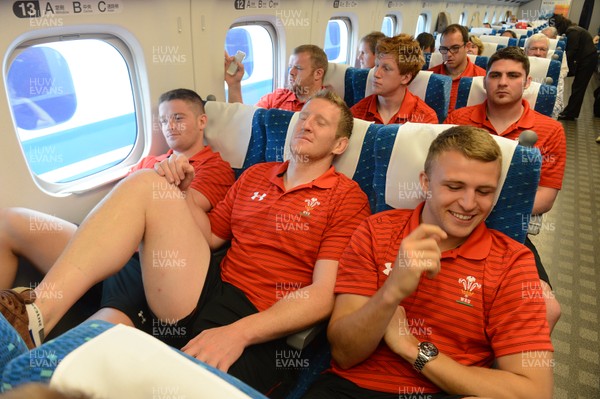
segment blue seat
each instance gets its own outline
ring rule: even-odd
[[[333,163],[337,171],[344,174],[358,183],[362,190],[366,193],[370,200],[374,200],[372,184],[374,165],[373,155],[376,130],[383,126],[358,119],[354,119],[354,127],[347,151],[335,159]],[[280,162],[288,159],[289,142],[293,128],[298,117],[298,113],[275,109],[271,109],[266,112],[265,119],[266,141],[267,142],[265,156],[267,162]],[[375,202],[371,202],[372,207]]]
[[[375,213],[395,208],[403,208],[412,209],[426,197],[420,192],[418,174],[423,168],[430,142],[440,133],[453,125],[413,124],[408,123],[403,125],[387,125],[377,132],[375,148],[375,174],[373,183],[377,196]],[[519,146],[515,141],[497,136],[493,136],[501,147],[503,154],[503,167],[501,181],[501,191],[497,195],[497,201],[486,221],[488,227],[496,229],[520,242],[524,242],[529,218],[538,184],[541,167],[541,157],[538,149]]]
[[[547,116],[551,116],[556,99],[557,93],[557,86],[541,84],[536,82],[531,82],[530,86],[524,91],[523,96],[529,103],[533,109]],[[467,106],[479,104],[485,101],[486,97],[486,93],[483,84],[484,77],[464,77],[460,79],[455,110]]]
[[[553,59],[536,57],[529,56],[530,68],[530,75],[533,81],[543,84],[550,84],[554,86],[558,86],[561,68],[561,62]]]
[[[205,131],[205,141],[215,151],[219,152],[222,158],[229,163],[235,172],[237,177],[250,166],[265,161],[264,151],[265,147],[264,114],[266,110],[261,108],[239,103],[230,104],[224,102],[208,101],[205,106],[208,122]]]
[[[12,360],[5,368],[2,377],[2,393],[20,385],[31,382],[49,383],[59,365],[65,357],[85,343],[92,340],[116,326],[105,321],[92,320],[85,322],[62,335],[56,339],[45,343],[41,346]],[[173,348],[175,352],[188,359],[200,367],[210,372],[252,398],[262,399],[266,397],[249,386],[235,378],[196,359],[178,350]],[[131,329],[138,334],[143,334],[144,338],[153,339],[141,332]],[[143,362],[144,357],[140,356],[139,362]],[[122,330],[129,327],[119,326]]]

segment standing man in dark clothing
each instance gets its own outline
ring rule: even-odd
[[[578,26],[568,19],[559,14],[554,14],[549,21],[549,25],[555,27],[560,35],[566,34],[567,39],[566,52],[569,69],[568,76],[575,76],[571,89],[571,95],[567,105],[558,117],[559,120],[575,120],[579,115],[580,111],[588,84],[594,72],[597,60],[596,51],[591,34],[586,30]]]

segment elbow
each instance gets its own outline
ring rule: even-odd
[[[355,363],[351,361],[348,357],[344,355],[345,351],[341,350],[338,346],[332,344],[331,348],[331,352],[332,358],[335,362],[337,366],[344,370],[346,370],[354,366],[356,364]]]

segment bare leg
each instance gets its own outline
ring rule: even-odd
[[[27,259],[41,272],[45,274],[55,262],[77,229],[76,225],[56,217],[29,209],[21,208],[6,208],[0,210],[0,268],[0,290],[12,287],[17,271],[19,256]]]
[[[116,309],[106,307],[108,308],[102,308],[89,318],[89,320],[103,320],[115,324],[122,324],[128,326],[134,327],[134,325],[130,318],[124,313]]]
[[[50,331],[73,304],[93,285],[120,270],[141,243],[142,272],[147,300],[154,313],[161,319],[178,320],[188,315],[195,308],[203,286],[210,258],[210,251],[191,207],[191,196],[185,198],[178,188],[168,184],[164,178],[149,169],[136,173],[121,181],[88,216],[62,254],[36,289],[36,304],[43,314],[46,331]]]

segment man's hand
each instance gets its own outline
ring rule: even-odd
[[[160,162],[155,164],[154,169],[159,175],[165,177],[169,183],[178,186],[181,191],[186,191],[192,182],[195,175],[195,171],[192,165],[190,165],[188,158],[182,154],[172,154],[170,157]]]
[[[447,238],[447,234],[438,226],[425,224],[421,224],[403,240],[386,285],[391,284],[394,297],[399,302],[414,292],[420,280],[422,274],[425,272],[428,278],[433,278],[439,272],[441,264],[441,251],[438,243]]]
[[[186,344],[182,349],[182,351],[222,371],[227,372],[230,366],[239,359],[246,346],[243,336],[237,329],[235,323],[226,326],[205,330]]]
[[[227,71],[229,67],[232,62],[236,62],[234,56],[229,56],[225,50],[224,56],[225,54],[224,63],[224,78],[229,88],[235,85],[240,85],[244,75],[245,69],[243,63],[237,63],[238,67],[237,71],[234,75],[230,75]]]

